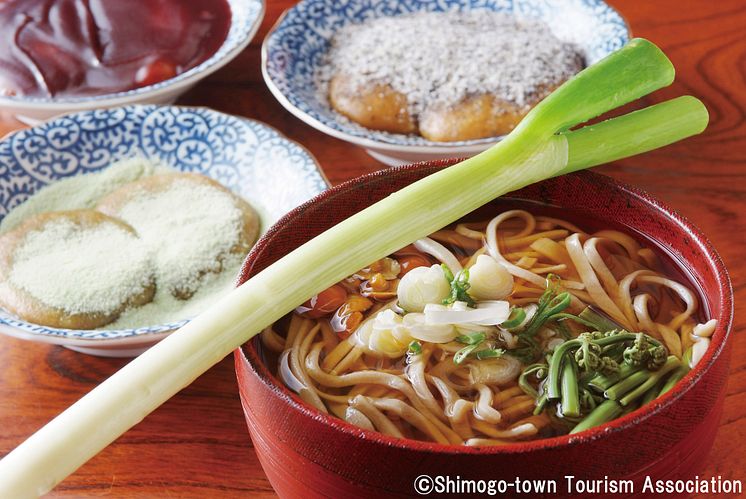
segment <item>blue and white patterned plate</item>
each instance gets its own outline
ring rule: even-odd
[[[249,201],[258,210],[264,230],[288,211],[326,189],[328,185],[315,160],[302,146],[286,138],[274,129],[256,121],[224,114],[207,109],[170,106],[130,106],[121,108],[81,112],[65,116],[30,129],[18,131],[0,142],[0,220],[12,209],[41,188],[58,180],[101,170],[118,160],[134,156],[145,157],[179,170],[204,174],[218,181]],[[100,354],[119,355],[134,353],[144,345],[154,342],[164,334],[183,325],[184,321],[126,330],[69,330],[43,327],[23,321],[0,309],[0,331],[16,336],[65,345]]]
[[[601,0],[349,0],[342,2],[331,0],[303,0],[287,11],[265,39],[262,49],[262,69],[265,81],[276,98],[292,113],[310,125],[330,135],[367,148],[379,159],[391,164],[408,160],[429,159],[475,153],[495,142],[496,138],[446,143],[429,141],[419,136],[387,133],[365,128],[346,119],[332,110],[326,99],[317,92],[314,76],[335,32],[344,26],[374,18],[424,11],[439,12],[455,10],[488,10],[537,19],[544,21],[559,39],[574,43],[581,49],[589,65],[623,46],[629,39],[629,29],[620,14]]]

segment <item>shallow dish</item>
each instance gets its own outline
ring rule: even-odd
[[[0,97],[0,110],[7,111],[20,121],[30,125],[66,113],[84,110],[138,104],[169,104],[197,83],[235,58],[251,41],[259,28],[265,12],[265,0],[227,0],[231,10],[231,24],[227,37],[218,51],[202,63],[170,79],[140,88],[118,93],[62,99],[17,97]]]
[[[723,404],[730,351],[729,337],[733,318],[732,291],[728,275],[718,255],[700,231],[669,208],[644,193],[598,174],[583,172],[544,181],[497,200],[501,208],[537,202],[567,210],[575,216],[585,216],[633,231],[655,243],[686,270],[699,288],[709,314],[719,322],[709,348],[702,361],[669,392],[648,405],[610,423],[577,434],[494,447],[452,446],[394,438],[362,429],[309,407],[272,375],[262,357],[257,338],[234,353],[241,400],[254,447],[272,485],[281,497],[402,497],[416,495],[415,478],[423,488],[433,484],[428,478],[443,476],[490,480],[557,480],[557,491],[546,496],[567,496],[565,475],[588,479],[634,480],[638,496],[646,475],[655,480],[691,480],[703,466],[714,439]],[[364,176],[331,189],[284,217],[256,244],[243,266],[240,283],[325,229],[395,191],[451,163],[439,162],[391,169]]]
[[[365,148],[372,156],[388,165],[399,165],[416,161],[469,156],[486,149],[500,137],[460,142],[434,142],[415,135],[395,134],[367,129],[339,115],[330,108],[325,97],[318,94],[314,79],[314,74],[335,32],[344,26],[374,18],[399,15],[418,11],[485,10],[538,19],[546,23],[557,38],[577,44],[582,50],[587,64],[591,64],[620,48],[629,40],[629,29],[620,14],[601,0],[568,0],[563,2],[538,0],[516,0],[511,2],[468,0],[449,0],[438,2],[415,0],[392,2],[384,0],[353,0],[345,2],[336,2],[332,0],[304,0],[283,14],[264,40],[262,48],[262,71],[265,82],[278,101],[290,112],[309,125],[327,134]]]
[[[208,109],[168,106],[130,106],[105,110],[86,111],[65,116],[32,128],[14,133],[0,142],[0,220],[13,208],[44,186],[61,179],[98,171],[118,160],[136,155],[157,161],[181,171],[202,173],[216,180],[248,200],[259,213],[264,231],[284,214],[325,189],[327,183],[315,159],[301,146],[260,122],[216,112]],[[136,355],[171,331],[183,325],[186,321],[122,330],[68,330],[44,327],[18,319],[0,308],[0,332],[21,338],[62,345],[88,353],[111,356],[129,356]]]

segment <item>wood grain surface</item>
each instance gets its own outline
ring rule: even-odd
[[[743,304],[746,300],[746,261],[743,257],[746,240],[746,23],[746,1],[658,0],[652,3],[635,0],[611,0],[631,25],[633,34],[651,39],[669,55],[677,69],[676,84],[647,99],[647,104],[687,92],[703,99],[711,114],[711,125],[703,135],[648,154],[597,169],[602,172],[645,189],[683,213],[708,235],[725,260],[733,280],[737,310],[731,371],[724,416],[715,445],[701,477],[719,476],[746,480],[746,369],[746,339],[741,333],[745,324]],[[198,497],[275,496],[252,450],[238,398],[231,356],[198,379],[57,487],[49,497]],[[0,336],[0,455],[4,455],[37,429],[124,365],[125,361],[91,357],[60,348]],[[262,28],[250,47],[233,62],[192,90],[180,103],[205,106],[267,122],[307,147],[318,159],[333,184],[383,167],[360,149],[313,130],[285,111],[271,95],[261,79],[259,47],[265,34],[283,10],[294,3],[286,0],[270,0]],[[0,135],[18,126],[7,120],[0,124]]]

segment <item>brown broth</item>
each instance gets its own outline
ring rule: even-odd
[[[523,209],[537,216],[547,216],[564,220],[574,224],[586,232],[591,233],[602,230],[615,230],[630,235],[643,247],[647,247],[654,251],[660,264],[660,272],[664,275],[687,286],[694,291],[697,296],[700,306],[695,313],[695,321],[704,323],[711,315],[709,310],[700,285],[683,263],[665,249],[652,238],[621,223],[604,221],[591,217],[577,210],[556,207],[544,203],[506,197],[495,200],[489,204],[473,212],[462,219],[446,227],[453,230],[458,223],[476,223],[488,221],[499,213],[512,209]],[[273,367],[272,371],[276,374],[278,356],[261,347],[261,342],[258,342],[259,352],[266,364]],[[447,245],[459,257],[471,255],[458,247]],[[289,313],[280,323],[279,332],[285,330],[288,322]]]
[[[615,230],[626,234],[633,238],[643,247],[651,249],[657,257],[660,264],[660,273],[690,288],[697,296],[700,306],[697,310],[694,317],[698,322],[704,322],[713,315],[709,309],[701,286],[685,263],[666,250],[660,243],[651,237],[620,222],[614,221],[610,222],[591,217],[587,213],[577,210],[557,207],[540,202],[514,198],[505,197],[498,199],[466,216],[462,221],[471,222],[477,222],[490,219],[497,214],[510,209],[522,209],[531,213],[536,216],[546,216],[560,219],[570,222],[586,232],[591,233],[603,230]]]
[[[654,264],[651,269],[692,289],[699,298],[701,305],[693,317],[699,323],[705,322],[708,312],[701,288],[683,263],[677,259],[653,239],[620,223],[607,223],[572,209],[566,209],[521,199],[501,198],[445,228],[453,230],[458,223],[473,223],[483,229],[487,222],[498,214],[511,209],[522,209],[534,215],[560,219],[575,225],[590,235],[601,230],[613,230],[626,234],[636,240],[639,245],[652,251],[655,255]],[[526,389],[526,394],[520,393],[520,388],[514,384],[496,381],[495,384],[508,393],[518,388],[520,395],[509,395],[501,402],[509,406],[494,405],[506,417],[495,424],[494,429],[505,429],[522,421],[532,421],[537,401]],[[591,413],[576,409],[577,413],[567,417],[562,414],[563,396],[562,401],[556,400],[545,405],[542,414],[544,420],[538,424],[538,433],[526,438],[533,440],[566,434]],[[339,372],[369,370],[391,369],[392,373],[405,374],[411,357],[406,353],[401,356],[389,358],[376,355],[356,357],[352,362],[362,361],[363,365],[346,364]],[[404,422],[395,413],[390,416],[391,422],[398,430],[397,434],[418,440],[433,440],[433,436],[425,433],[417,424]],[[681,303],[680,298],[669,292],[667,287],[657,287],[664,290],[658,297],[667,299],[651,300],[653,315],[665,314],[665,309]],[[258,341],[258,351],[273,373],[278,374],[279,355],[262,347]],[[467,257],[477,250],[461,248],[455,243],[444,242],[455,235],[446,233],[437,238],[443,244],[460,257]],[[350,393],[355,387],[342,387],[321,383],[321,388],[333,395],[348,396],[348,402],[355,406],[357,398],[350,398]],[[489,437],[490,433],[471,423],[460,421],[459,425],[466,424],[472,427],[474,434],[482,438]],[[528,382],[534,391],[543,391],[546,380],[528,379],[523,382]],[[570,320],[570,325],[565,326],[565,334],[577,334],[586,330],[581,326],[574,326]],[[276,330],[280,335],[287,331],[289,315],[276,324]],[[448,405],[441,394],[431,390],[436,402],[447,412]],[[459,393],[460,398],[474,403],[477,393]],[[441,356],[436,362],[446,361],[453,352],[442,350],[436,354]],[[626,410],[632,410],[640,405],[639,395],[626,406]],[[374,399],[379,396],[391,396],[384,387],[383,393],[379,391],[369,396]],[[650,291],[645,283],[638,283],[637,293]],[[598,403],[607,396],[599,392],[591,396]],[[347,286],[347,291],[351,294],[357,294],[356,286]],[[319,398],[314,404],[322,404],[329,410],[333,409]],[[603,259],[605,248],[599,247]],[[385,428],[377,427],[380,431],[391,432]],[[625,275],[628,270],[624,270],[617,275]],[[370,310],[364,313],[366,318],[370,316]],[[490,391],[489,382],[483,381]],[[496,348],[494,343],[486,348]],[[345,309],[343,304],[338,310]],[[464,372],[460,375],[463,382]],[[472,247],[471,241],[465,241]],[[587,387],[583,389],[598,390]],[[334,408],[339,411],[339,405]],[[534,300],[530,294],[529,299]],[[347,355],[343,353],[345,360]]]

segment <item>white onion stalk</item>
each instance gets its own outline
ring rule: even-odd
[[[428,303],[440,303],[450,295],[450,285],[440,265],[434,265],[431,267],[418,267],[411,270],[401,279],[397,288],[397,296],[400,307],[409,312],[422,312]]]
[[[525,313],[525,316],[522,322],[516,326],[507,330],[511,331],[519,331],[523,329],[530,321],[536,313],[538,311],[538,307],[536,303],[532,303],[522,307]]]
[[[470,308],[463,302],[454,302],[452,306],[447,306],[436,304],[429,304],[425,307],[424,312],[427,324],[437,325],[440,324],[473,324],[485,326],[498,325],[507,320],[510,314],[510,306],[508,302],[504,301],[488,301],[477,304],[477,308]]]
[[[309,298],[369,264],[457,220],[496,197],[547,178],[651,150],[701,132],[707,124],[707,112],[701,102],[692,97],[682,97],[570,132],[571,128],[673,82],[674,68],[664,54],[650,42],[638,39],[567,81],[531,110],[513,132],[485,152],[429,176],[394,193],[309,241],[232,291],[211,308],[137,358],[65,411],[0,461],[0,497],[25,498],[44,494],[77,468],[233,350]]]
[[[498,329],[493,326],[487,326],[479,325],[472,323],[460,323],[455,325],[454,325],[460,334],[466,334],[477,333],[481,332],[490,335],[495,333]]]
[[[431,324],[427,322],[425,314],[417,313],[411,313],[404,316],[403,323],[407,328],[411,338],[432,343],[447,343],[454,340],[460,334],[452,324]]]
[[[353,338],[356,343],[372,354],[383,355],[392,358],[398,358],[405,354],[411,341],[415,339],[435,343],[447,343],[454,340],[460,333],[451,325],[444,324],[436,325],[427,324],[423,313],[409,313],[402,317],[389,308],[379,311],[360,325],[353,334]]]
[[[512,381],[521,373],[522,365],[520,361],[509,355],[505,355],[495,359],[488,359],[469,363],[469,380],[474,384],[494,384],[501,385]]]
[[[477,301],[484,300],[500,300],[506,298],[511,294],[514,283],[513,277],[506,268],[490,255],[484,254],[478,256],[474,265],[469,268],[469,285],[468,294]]]
[[[357,343],[371,352],[393,358],[400,357],[406,353],[411,337],[403,322],[402,317],[389,308],[379,311],[364,322],[354,331],[353,336]]]
[[[697,324],[693,329],[691,338],[693,340],[691,356],[689,367],[691,368],[695,367],[704,356],[710,344],[710,338],[714,331],[717,325],[717,319],[712,319],[707,322],[702,324]]]

